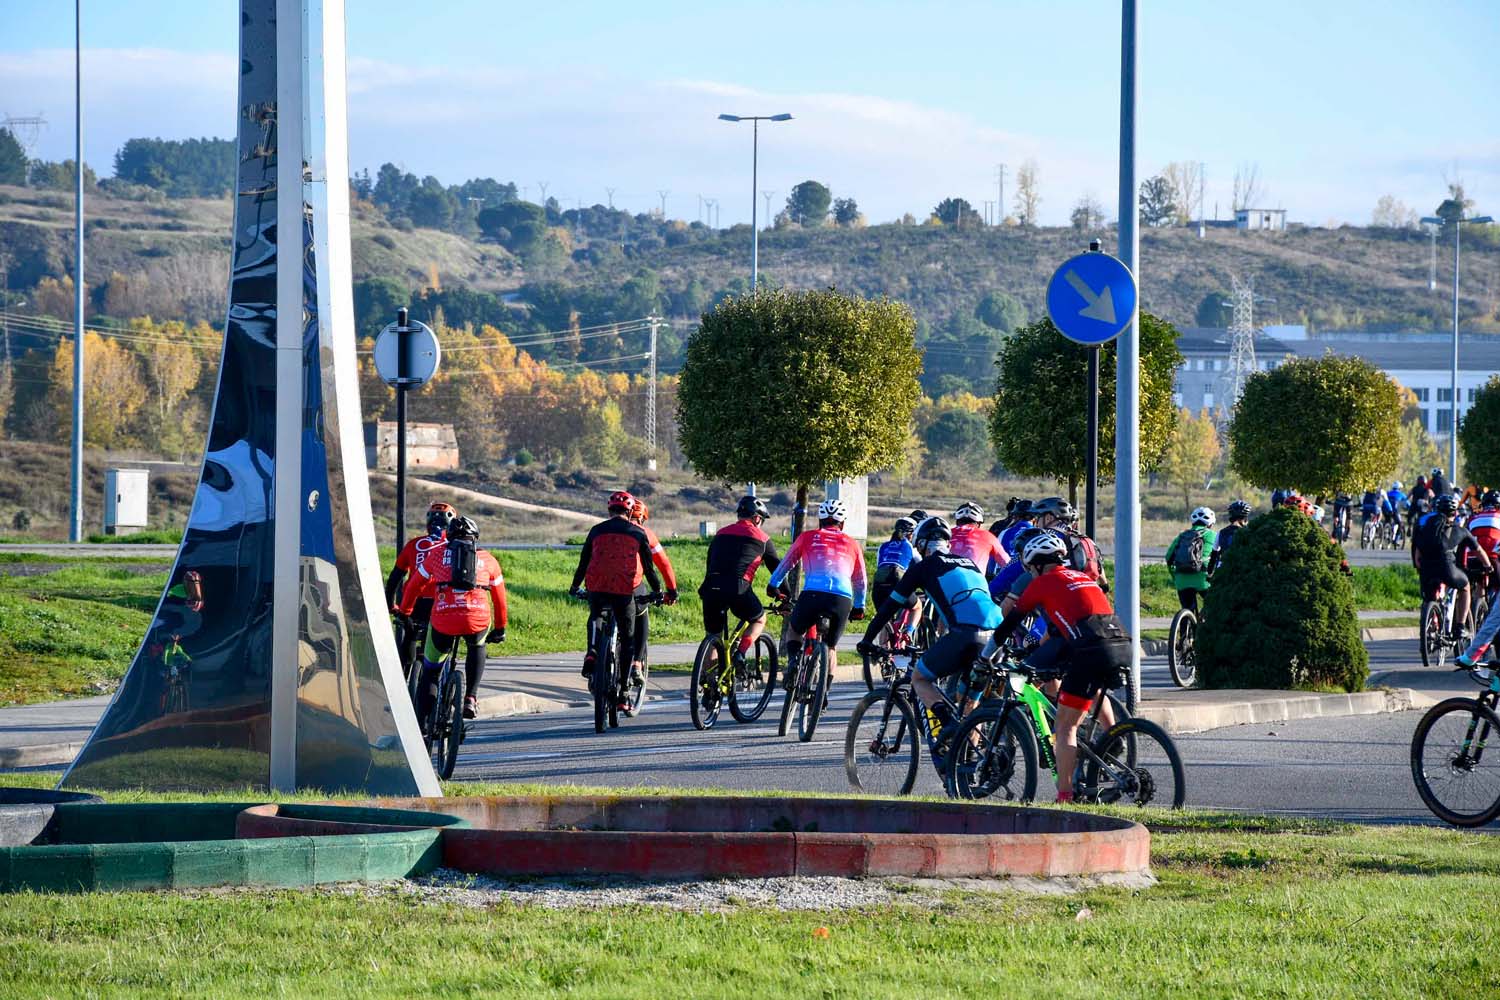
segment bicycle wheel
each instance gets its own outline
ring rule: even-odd
[[[1196,657],[1195,644],[1198,619],[1193,611],[1183,608],[1175,614],[1170,625],[1167,647],[1168,666],[1174,683],[1181,688],[1193,687],[1196,677]]]
[[[825,705],[831,681],[831,672],[828,648],[821,640],[813,645],[813,663],[809,668],[807,676],[807,692],[798,715],[798,730],[799,740],[805,743],[811,741]]]
[[[464,679],[462,670],[450,670],[449,679],[440,697],[439,708],[443,738],[442,758],[439,773],[444,780],[450,779],[454,771],[464,732],[462,713]]]
[[[846,728],[845,747],[846,774],[851,788],[878,795],[906,795],[911,792],[919,768],[922,738],[911,703],[904,697],[888,688],[882,688],[865,695],[855,707]]]
[[[793,711],[797,704],[797,692],[802,683],[799,676],[805,669],[803,663],[806,655],[799,651],[795,665],[789,663],[786,678],[786,692],[780,715],[778,727],[778,737],[785,737],[789,731]]]
[[[777,675],[777,654],[775,644],[768,636],[761,634],[757,639],[736,675],[730,688],[729,703],[732,715],[740,724],[757,721],[765,711],[774,692]]]
[[[877,679],[883,680],[885,676],[883,665],[888,658],[885,654],[872,654],[861,652],[862,668],[862,675],[868,691],[875,691]]]
[[[1487,742],[1500,727],[1500,716],[1476,699],[1458,697],[1442,701],[1429,710],[1418,723],[1412,739],[1411,752],[1411,771],[1419,796],[1434,815],[1453,825],[1468,827],[1482,826],[1500,816],[1500,750],[1491,753],[1491,767],[1480,769]]]
[[[1035,732],[1023,709],[1013,706],[992,705],[980,708],[965,718],[956,731],[949,751],[945,787],[951,797],[963,799],[981,799],[996,795],[1008,801],[1031,801],[1035,798],[1038,775],[1038,752]]]
[[[722,680],[723,644],[717,635],[708,635],[701,641],[695,656],[691,677],[689,694],[690,714],[694,727],[701,731],[711,728],[719,715],[722,701]]]
[[[1423,665],[1427,667],[1440,667],[1444,664],[1447,647],[1445,631],[1443,605],[1437,601],[1423,601],[1419,620],[1420,626],[1419,643]]]
[[[1157,725],[1141,718],[1133,718],[1117,724],[1086,748],[1080,746],[1082,786],[1075,786],[1075,797],[1081,801],[1110,804],[1154,805],[1175,808],[1181,807],[1185,800],[1185,773],[1179,752],[1169,735]],[[1134,761],[1128,760],[1133,748]]]
[[[613,627],[603,627],[601,622],[601,627],[596,631],[594,668],[591,686],[594,709],[594,727],[596,733],[604,733],[609,723],[609,717],[612,711],[612,700],[611,681],[613,674]]]

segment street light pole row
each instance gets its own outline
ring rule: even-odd
[[[1454,261],[1452,311],[1453,332],[1452,337],[1450,420],[1449,434],[1450,442],[1449,474],[1453,483],[1457,483],[1459,479],[1457,444],[1459,394],[1458,378],[1459,366],[1459,299],[1460,279],[1459,275],[1460,259],[1461,228],[1464,223],[1475,224],[1485,224],[1493,221],[1490,216],[1462,218],[1460,205],[1460,214],[1450,219],[1435,216],[1421,218],[1423,223],[1440,226],[1451,222],[1454,228]]]

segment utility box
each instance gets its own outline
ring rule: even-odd
[[[105,479],[104,532],[108,535],[132,534],[148,527],[148,471],[144,469],[107,469]]]
[[[848,511],[844,531],[854,537],[865,541],[869,536],[868,495],[868,476],[862,476],[825,482],[826,497],[843,499]],[[816,525],[816,503],[809,497],[809,524]]]

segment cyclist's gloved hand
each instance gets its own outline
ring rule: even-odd
[[[679,598],[678,591],[674,588],[668,588],[665,593],[664,603],[667,605],[673,605],[677,603]]]
[[[865,612],[863,608],[855,608],[851,610],[849,617],[851,621],[859,621],[865,619]]]
[[[497,626],[491,630],[487,638],[487,642],[496,643],[504,643],[507,629],[503,626]]]
[[[584,593],[582,589],[577,587],[575,587],[569,590],[569,596],[575,599],[583,599]]]
[[[768,584],[766,588],[766,592],[767,596],[774,600],[779,599],[781,596],[780,590],[777,586]]]

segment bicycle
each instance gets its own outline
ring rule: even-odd
[[[754,722],[762,716],[774,692],[778,668],[776,643],[764,633],[760,634],[746,656],[738,652],[739,642],[750,623],[738,618],[727,639],[711,632],[701,641],[695,656],[689,691],[690,712],[694,728],[705,731],[714,725],[726,698],[735,721],[742,723]],[[773,606],[773,613],[785,614],[785,607]]]
[[[593,702],[595,733],[603,733],[610,728],[618,728],[621,710],[630,718],[638,711],[646,687],[647,665],[642,662],[642,677],[639,683],[632,682],[629,676],[629,666],[633,650],[626,648],[612,608],[603,605],[594,621],[590,647],[593,658],[593,673],[588,682]],[[658,606],[664,602],[664,594],[653,593],[637,600]],[[579,599],[587,601],[587,595],[581,595]]]
[[[831,680],[830,649],[820,637],[831,628],[830,618],[824,614],[806,632],[796,659],[795,673],[790,661],[788,665],[789,680],[778,727],[778,736],[785,737],[790,727],[792,716],[796,714],[799,742],[810,742],[826,704]]]
[[[846,776],[852,789],[881,795],[908,795],[914,786],[919,768],[923,744],[930,738],[928,715],[916,694],[911,679],[914,660],[893,675],[891,683],[866,694],[855,707],[846,728],[845,741]],[[950,724],[947,735],[942,734],[935,752],[941,754],[958,726]],[[940,755],[934,762],[940,777],[945,773]],[[958,711],[953,702],[948,702],[956,720]]]
[[[1021,657],[1005,649],[1000,656],[980,661],[975,670],[984,678],[984,697],[980,707],[965,719],[954,742],[958,749],[951,762],[947,782],[951,796],[969,798],[987,797],[996,790],[990,780],[996,772],[994,762],[990,757],[994,731],[1003,716],[999,710],[1007,700],[1021,703],[1029,717],[1011,713],[1009,720],[1023,720],[1038,757],[1056,779],[1056,768],[1051,726],[1056,716],[1056,703],[1035,683],[1058,679],[1060,671],[1017,666]],[[1080,723],[1079,740],[1084,743],[1092,742],[1096,736],[1101,708],[1097,708]],[[1130,719],[1130,712],[1111,692],[1105,692],[1100,702],[1108,700],[1115,723]],[[1135,742],[1133,734],[1126,734],[1122,750],[1127,766],[1135,765]],[[1032,781],[1030,794],[1034,794],[1036,784]]]
[[[1451,638],[1456,592],[1444,584],[1439,584],[1433,598],[1424,600],[1419,618],[1420,628],[1419,643],[1423,666],[1428,667],[1443,667],[1450,652],[1460,652],[1456,642]]]
[[[1181,608],[1176,612],[1170,624],[1167,646],[1167,657],[1169,669],[1174,684],[1181,688],[1191,688],[1196,680],[1196,633],[1201,620],[1192,609]]]
[[[1404,547],[1406,533],[1398,514],[1384,521],[1382,534],[1383,542],[1383,547],[1391,549],[1400,549]]]
[[[1377,546],[1380,521],[1375,517],[1368,516],[1363,519],[1360,542],[1361,549],[1371,549]]]
[[[926,647],[921,640],[921,633],[928,631],[919,626],[916,632],[908,633],[907,629],[916,612],[916,607],[907,607],[882,631],[888,641],[880,647],[887,652],[873,655],[861,652],[863,678],[868,691],[876,690],[876,677],[883,684],[890,684],[897,671],[893,656],[910,656],[914,658]],[[927,617],[924,612],[923,623]]]
[[[1467,672],[1484,690],[1475,698],[1455,697],[1439,702],[1424,715],[1413,734],[1410,755],[1411,773],[1420,798],[1433,814],[1454,826],[1475,827],[1485,825],[1500,815],[1500,768],[1478,771],[1493,733],[1500,731],[1500,675],[1487,668],[1475,668]]]
[[[414,709],[417,705],[422,669],[422,658],[426,635],[429,624],[426,620],[418,621],[408,616],[398,616],[396,640],[399,648],[403,647],[408,629],[415,633],[412,640],[413,658],[407,666],[406,683],[408,694]]]
[[[451,778],[455,767],[459,748],[467,733],[467,724],[462,716],[465,679],[464,671],[457,666],[458,652],[464,641],[456,636],[444,657],[435,684],[436,696],[423,729],[426,750],[438,775],[445,780]],[[423,662],[420,657],[414,661],[413,675],[420,676],[425,672]]]

